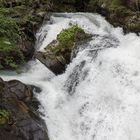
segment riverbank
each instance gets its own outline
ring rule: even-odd
[[[135,0],[82,0],[84,1],[76,0],[71,1],[67,0],[62,0],[62,1],[58,3],[56,0],[52,0],[54,7],[54,11],[66,12],[87,12],[98,13],[105,17],[110,23],[116,27],[122,27],[126,33],[130,32],[134,32],[138,34],[140,31],[140,2]]]
[[[1,18],[0,27],[0,69],[18,69],[18,65],[22,64],[31,59],[34,54],[35,49],[34,46],[36,39],[35,35],[41,24],[43,20],[45,15],[49,12],[92,12],[96,12],[104,16],[110,23],[116,27],[122,27],[126,33],[130,32],[134,32],[139,34],[140,30],[140,3],[136,3],[135,1],[131,0],[124,1],[116,0],[112,1],[108,0],[102,1],[104,0],[82,0],[84,1],[75,0],[71,1],[67,0],[63,0],[59,2],[55,0],[39,0],[31,1],[33,0],[28,1],[24,0],[23,1],[19,0],[15,0],[9,1],[10,0],[5,0],[0,2],[0,14]]]
[[[0,1],[0,69],[17,69],[18,65],[22,64],[31,59],[34,53],[35,49],[34,47],[36,39],[35,35],[41,24],[45,15],[46,15],[49,8],[49,4],[47,1],[43,0],[41,2],[37,0],[36,1],[28,0],[30,1],[22,0],[2,0],[4,1]]]
[[[110,23],[116,27],[121,26],[126,33],[131,32],[139,33],[140,31],[139,3],[137,4],[132,1],[128,1],[125,4],[118,1],[108,1],[110,0],[100,1],[96,0],[84,1],[74,0],[70,1],[66,0],[58,1],[53,0],[49,1],[41,0],[30,1],[24,0],[25,1],[17,0],[7,0],[0,3],[1,6],[0,11],[1,20],[0,25],[0,69],[4,70],[11,69],[13,70],[18,69],[18,65],[25,63],[33,57],[35,49],[34,46],[36,40],[35,35],[43,20],[45,15],[49,12],[77,12],[81,11],[88,12],[96,12],[102,14]],[[100,91],[100,86],[90,82],[95,78],[91,79],[90,78],[89,72],[99,70],[100,75],[106,80],[106,72],[110,77],[111,81],[114,77],[110,76],[114,74],[120,76],[121,74],[125,77],[128,69],[125,66],[126,72],[123,69],[122,64],[119,55],[110,56],[109,54],[104,58],[107,62],[101,61],[97,64],[97,69],[87,61],[88,58],[91,62],[96,59],[89,59],[91,56],[97,56],[99,50],[106,46],[108,48],[113,47],[112,51],[118,46],[119,42],[116,37],[108,35],[109,36],[104,36],[104,32],[107,34],[105,27],[114,33],[115,29],[113,31],[112,27],[99,16],[94,16],[91,14],[84,16],[83,13],[81,27],[92,32],[95,35],[93,39],[100,43],[96,45],[98,48],[94,50],[94,42],[93,40],[93,45],[89,46],[89,50],[88,56],[82,57],[76,62],[76,58],[72,67],[68,69],[64,75],[57,78],[55,82],[49,81],[47,69],[38,62],[31,62],[30,65],[31,70],[18,76],[14,74],[13,79],[19,78],[22,82],[23,78],[26,82],[35,84],[35,85],[39,83],[42,87],[43,91],[40,95],[40,101],[45,109],[44,113],[46,123],[49,127],[51,137],[55,137],[58,134],[60,138],[67,139],[60,130],[67,130],[68,138],[71,140],[71,130],[65,124],[72,125],[68,123],[73,121],[69,116],[63,107],[63,98],[60,101],[61,95],[57,99],[58,93],[68,99],[74,95],[78,95],[77,88],[81,89],[80,85],[82,80],[86,82],[83,86],[89,90],[88,84],[92,87],[91,94],[95,87],[98,87]],[[40,118],[38,112],[38,101],[34,100],[32,97],[37,95],[32,86],[26,85],[20,82],[14,80],[7,82],[0,79],[0,100],[2,101],[0,104],[0,118],[1,116],[0,125],[0,135],[3,139],[7,138],[17,140],[17,137],[28,140],[40,139],[44,140],[48,139],[46,132],[47,129],[44,122]],[[58,71],[58,67],[56,65],[54,74],[63,74],[71,61],[70,60],[74,42],[70,40],[68,44],[65,39],[67,33],[69,40],[69,30],[63,30],[63,28],[67,28],[71,23],[66,22],[71,18],[65,18],[60,16],[60,22],[56,16],[54,22],[58,22],[56,26],[52,24],[48,34],[48,28],[46,28],[47,33],[49,36],[42,38],[44,45],[48,41],[52,41],[56,39],[58,33],[64,34],[64,38],[61,34],[62,39],[60,39],[66,43],[60,50],[60,45],[58,51],[52,48],[59,45],[50,44],[49,53],[56,51],[53,55],[54,56],[58,55],[57,61],[61,62],[63,64],[63,68]],[[133,34],[132,36],[125,36],[118,30],[119,35],[125,40],[121,45],[124,47],[129,46],[128,50],[126,49],[123,55],[123,48],[120,53],[116,51],[114,54],[119,53],[122,57],[126,52],[126,56],[130,55],[129,49],[134,53],[132,57],[137,54],[138,50],[134,51],[132,47],[138,48],[137,42],[135,45],[135,41],[139,42],[138,38]],[[113,73],[107,67],[105,74],[99,69],[105,64],[103,63],[112,64]],[[80,101],[73,103],[79,105],[78,111],[79,110],[81,117],[86,103],[80,105]],[[128,80],[122,77],[121,81],[127,85],[136,85],[137,81],[132,84],[131,83],[133,79],[129,83]],[[139,72],[136,68],[135,72],[133,69],[128,72],[136,78]],[[129,64],[130,67],[133,64],[137,65],[137,64],[134,58]],[[109,89],[111,84],[114,82],[119,89],[120,85],[114,81],[111,83],[107,84]],[[92,23],[89,22],[91,18],[98,21],[97,24]],[[83,50],[89,44],[86,41],[83,45]],[[67,99],[64,104],[70,109],[73,104],[67,106]],[[80,25],[81,17],[76,19],[78,24]],[[115,96],[119,93],[114,88],[112,93],[116,92]],[[118,63],[111,59],[115,56]],[[56,100],[52,100],[52,95],[55,95]],[[128,60],[131,59],[131,55],[126,61],[128,65]],[[52,64],[53,67],[52,61],[48,61],[49,65]],[[103,84],[99,77],[98,82]],[[113,98],[116,104],[118,99]],[[86,81],[88,74],[90,80]],[[85,96],[83,90],[79,90]],[[90,94],[85,91],[86,95]],[[98,99],[101,104],[102,100]],[[55,126],[54,122],[59,125]],[[131,3],[132,7],[128,7]],[[69,60],[66,64],[65,60]],[[97,91],[97,95],[101,93]],[[112,100],[112,96],[108,99]],[[50,126],[54,124],[54,128]],[[71,43],[70,48],[67,48]],[[77,36],[79,40],[81,37]],[[124,60],[123,64],[126,66]],[[63,129],[63,122],[65,127]],[[55,119],[59,116],[58,120]],[[44,42],[44,39],[48,40]],[[128,45],[132,43],[132,46]],[[44,49],[47,46],[43,46]],[[41,57],[45,59],[43,55]],[[107,61],[106,58],[110,58]],[[98,77],[98,73],[95,77]],[[49,120],[50,124],[47,123]],[[65,114],[67,115],[65,119]],[[42,63],[46,63],[46,61]]]

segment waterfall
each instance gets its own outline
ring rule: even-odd
[[[41,103],[40,111],[44,114],[42,116],[46,123],[50,140],[140,140],[140,62],[140,37],[133,33],[125,34],[121,28],[115,28],[107,22],[104,18],[97,14],[85,13],[61,13],[63,14],[56,13],[51,16],[50,22],[45,23],[40,29],[37,34],[37,41],[36,45],[38,50],[42,51],[52,40],[56,39],[57,35],[64,29],[69,27],[70,24],[76,24],[88,33],[93,35],[92,40],[78,47],[79,49],[76,56],[68,66],[64,74],[56,76],[52,73],[42,64],[39,61],[35,60],[30,61],[25,67],[23,73],[19,75],[13,72],[1,72],[0,77],[6,80],[17,79],[29,84],[33,84],[38,86],[43,90],[37,97]]]

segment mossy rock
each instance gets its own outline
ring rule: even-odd
[[[67,29],[65,29],[58,34],[57,38],[58,42],[59,42],[57,46],[56,45],[54,49],[54,46],[52,50],[53,52],[58,54],[59,53],[63,50],[65,49],[70,50],[73,48],[76,37],[77,39],[78,34],[82,34],[86,35],[85,34],[84,30],[76,25],[73,26]]]
[[[71,55],[74,48],[76,48],[76,44],[85,40],[89,40],[92,36],[89,34],[85,33],[85,31],[81,28],[76,25],[72,25],[74,26],[71,26],[67,29],[62,30],[58,35],[56,40],[54,40],[45,48],[45,52],[37,52],[36,57],[36,58],[50,69],[53,73],[57,75],[57,74],[61,74],[65,71],[66,67],[71,61]]]
[[[63,30],[57,35],[57,39],[51,42],[45,49],[45,50],[50,52],[53,53],[52,57],[56,57],[56,56],[60,57],[63,53],[63,57],[64,57],[66,62],[69,63],[70,59],[71,51],[72,51],[74,46],[76,42],[80,41],[85,40],[91,37],[91,35],[85,33],[85,31],[81,28],[77,26],[79,25],[73,25],[68,28]]]
[[[0,90],[0,139],[5,140],[18,140],[20,137],[20,140],[30,140],[28,139],[44,140],[49,139],[46,130],[47,130],[45,122],[41,119],[40,114],[38,110],[39,106],[40,105],[38,100],[36,99],[34,91],[36,91],[36,95],[37,94],[37,90],[35,86],[27,85],[24,84],[19,81],[15,80],[7,81],[3,81],[0,77],[0,85],[3,84],[4,86],[2,90]]]

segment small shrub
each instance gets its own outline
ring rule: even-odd
[[[10,42],[7,38],[0,38],[0,51],[5,57],[2,58],[0,62],[1,62],[0,69],[3,69],[5,66],[13,69],[17,69],[17,62],[24,62],[24,57],[22,53],[18,47],[14,44]],[[13,52],[14,54],[18,60],[15,60],[14,55],[13,57]]]
[[[57,37],[57,39],[59,42],[59,47],[61,48],[65,47],[69,48],[73,46],[74,40],[75,35],[80,32],[84,32],[85,31],[76,25],[75,25],[71,27],[62,31]]]
[[[0,14],[0,37],[5,37],[9,38],[10,41],[16,43],[18,41],[19,37],[19,28],[17,24],[15,19],[5,16]]]

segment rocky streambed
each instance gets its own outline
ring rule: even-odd
[[[9,2],[9,1],[1,5],[1,12],[2,18],[5,22],[4,16],[14,19],[13,23],[10,23],[10,27],[16,24],[19,28],[15,27],[12,31],[14,36],[7,36],[7,34],[0,34],[0,69],[4,70],[11,69],[17,69],[17,66],[22,64],[31,59],[33,55],[56,75],[61,74],[65,71],[67,66],[72,60],[77,52],[77,47],[80,44],[85,44],[94,36],[86,33],[80,28],[76,26],[71,26],[71,28],[64,30],[57,35],[56,39],[51,41],[44,50],[40,50],[36,53],[34,46],[36,40],[35,35],[40,26],[42,22],[44,17],[48,20],[50,20],[50,14],[47,14],[47,12],[71,12],[84,11],[97,12],[105,16],[108,21],[116,27],[121,26],[127,34],[129,32],[134,32],[139,34],[140,30],[140,16],[139,11],[140,7],[140,3],[132,0],[114,2],[109,0],[103,1],[94,0],[84,1],[83,2],[76,0],[71,1],[63,0],[59,3],[54,0],[46,2],[42,0],[40,1],[20,2],[18,3],[14,0]],[[4,140],[48,140],[47,128],[45,123],[40,116],[42,116],[38,110],[40,104],[36,97],[40,89],[36,87],[31,85],[27,85],[17,80],[4,81],[3,79],[0,79],[0,137]],[[18,33],[14,33],[16,28],[21,32]],[[4,30],[9,32],[8,27],[9,23]],[[14,38],[14,40],[9,40],[9,38]],[[3,11],[5,8],[8,12]],[[7,18],[6,21],[10,21]],[[18,35],[18,38],[15,36]]]

